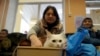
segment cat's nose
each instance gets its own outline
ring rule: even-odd
[[[60,46],[61,45],[57,45],[58,49]]]

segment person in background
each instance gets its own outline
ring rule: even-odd
[[[81,27],[88,29],[90,37],[85,37],[85,40],[84,38],[83,43],[89,43],[94,45],[95,46],[100,46],[100,30],[95,30],[94,28],[92,19],[88,17],[86,17],[83,21]]]
[[[53,34],[57,34],[62,32],[63,30],[63,25],[61,24],[59,16],[57,11],[55,7],[53,6],[47,6],[47,7],[44,11],[42,19],[36,23],[36,25],[32,27],[28,33],[28,38],[31,42],[31,46],[40,47],[42,47],[45,41],[47,36],[45,35],[47,35],[46,30],[47,30]]]
[[[6,29],[2,29],[0,32],[0,40],[2,40],[8,36],[8,30]]]
[[[8,39],[8,30],[6,29],[2,29],[0,32],[0,44],[2,51],[7,51],[11,46],[11,41],[12,40]]]
[[[75,35],[72,40],[69,40],[73,42],[70,42],[71,44],[69,44],[69,47],[71,47],[72,48],[75,44],[73,44],[74,42],[73,41],[76,41],[76,45],[75,48],[72,49],[72,51],[73,51],[73,49],[75,49],[76,51],[74,52],[69,51],[69,50],[67,51],[68,53],[67,53],[67,56],[100,56],[100,52],[96,48],[95,46],[100,45],[99,43],[100,43],[100,39],[99,39],[100,35],[99,34],[97,34],[98,31],[97,31],[93,28],[93,22],[92,19],[88,17],[84,18],[84,20],[82,21],[82,25],[78,29],[84,29],[84,30],[88,30],[88,32],[86,36],[84,36],[84,39],[82,39],[82,36],[78,35],[79,33],[77,35],[75,39]],[[80,36],[80,40],[76,38]],[[81,39],[82,39],[82,43],[80,44]],[[99,35],[98,37],[97,35]],[[71,37],[69,37],[70,39]],[[77,41],[79,41],[77,42]],[[76,46],[78,46],[76,47]],[[82,31],[82,30],[81,30]],[[77,33],[77,32],[76,32]],[[89,34],[88,34],[89,33]],[[71,45],[72,44],[72,45]],[[72,46],[72,47],[71,46]],[[75,48],[76,48],[76,49]]]

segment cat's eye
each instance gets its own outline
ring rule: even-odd
[[[62,42],[62,40],[59,40],[59,42]]]
[[[56,40],[52,40],[52,42],[56,42]]]

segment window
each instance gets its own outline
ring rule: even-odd
[[[99,0],[93,1],[92,0],[90,1],[87,0],[86,3],[86,7],[87,5],[86,10],[87,17],[91,17],[93,21],[94,27],[95,29],[99,29],[100,31],[100,21],[99,23],[100,19],[100,1]]]
[[[19,7],[21,8],[18,8],[17,13],[16,17],[16,21],[19,21],[15,23],[18,23],[20,21],[21,24],[18,26],[17,27],[18,24],[14,26],[16,26],[14,31],[17,32],[15,31],[19,32],[18,31],[22,33],[26,32],[24,31],[29,31],[29,30],[36,22],[38,20],[42,18],[42,15],[44,10],[48,5],[52,5],[56,7],[59,15],[60,17],[61,22],[63,23],[64,22],[63,15],[63,6],[62,1],[58,2],[60,1],[56,2],[19,2],[19,3],[18,7]],[[17,31],[16,29],[19,27],[19,28]],[[20,14],[20,18],[19,16]]]

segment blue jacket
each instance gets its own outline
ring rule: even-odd
[[[69,38],[68,36],[67,47],[67,52],[68,56],[73,56],[75,51],[76,51],[81,44],[81,43],[86,35],[88,35],[88,31],[86,29],[80,28],[79,28],[77,32],[71,36]]]
[[[77,32],[68,38],[66,51],[67,55],[68,56],[100,56],[96,54],[98,53],[98,52],[94,46],[95,45],[90,44],[86,44],[82,43],[83,39],[86,37],[90,38],[89,37],[89,35],[88,30],[87,30],[83,28],[79,28]],[[100,54],[100,53],[99,52],[99,54]]]

